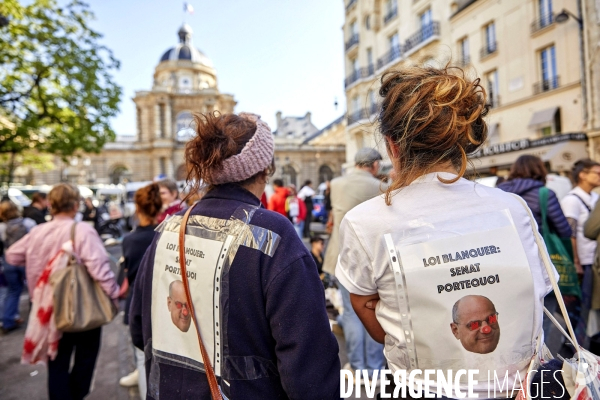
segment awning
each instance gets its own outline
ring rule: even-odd
[[[536,129],[552,125],[554,121],[554,118],[559,107],[554,107],[538,111],[533,114],[528,126],[529,128]]]
[[[554,135],[535,140],[524,139],[520,140],[492,145],[482,149],[475,154],[471,155],[470,158],[476,170],[486,170],[492,167],[509,168],[516,160],[519,156],[527,154],[539,156],[543,161],[549,161],[552,171],[569,171],[576,160],[589,157],[587,149],[587,136],[582,133],[568,133],[570,134]]]

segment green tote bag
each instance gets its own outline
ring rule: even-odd
[[[574,295],[581,298],[581,291],[575,266],[573,262],[573,254],[571,238],[560,238],[557,234],[550,231],[547,219],[547,211],[549,190],[546,186],[539,189],[539,198],[542,220],[542,235],[552,262],[560,276],[558,284],[560,290],[563,295]]]

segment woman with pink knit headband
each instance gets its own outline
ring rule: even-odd
[[[146,352],[147,398],[256,399],[340,399],[338,344],[331,331],[325,308],[323,288],[313,259],[286,217],[261,207],[260,199],[269,177],[274,173],[274,143],[271,129],[258,115],[246,113],[237,114],[212,114],[196,116],[197,136],[187,143],[185,153],[189,182],[195,182],[197,192],[200,184],[207,185],[204,197],[187,212],[172,216],[159,226],[153,243],[140,265],[130,312],[130,326],[134,344]],[[182,225],[186,234],[179,235]]]

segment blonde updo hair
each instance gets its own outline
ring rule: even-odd
[[[383,97],[379,119],[379,128],[382,135],[391,139],[398,151],[392,161],[397,172],[396,177],[386,192],[386,203],[391,205],[391,197],[393,192],[408,185],[420,176],[429,172],[437,164],[449,162],[457,169],[459,175],[454,179],[448,180],[438,177],[442,183],[454,183],[464,175],[468,164],[467,155],[476,151],[485,142],[487,135],[487,126],[483,119],[490,108],[486,104],[486,93],[478,78],[474,80],[467,78],[463,70],[459,68],[446,66],[440,69],[432,67],[410,67],[386,73],[382,76],[379,94]]]
[[[48,195],[52,214],[55,215],[64,212],[69,212],[73,211],[80,201],[80,194],[78,188],[73,185],[66,183],[61,183],[54,186],[51,190]]]

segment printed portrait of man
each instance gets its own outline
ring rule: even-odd
[[[168,309],[171,314],[171,318],[174,325],[183,332],[187,332],[189,330],[191,322],[191,317],[186,298],[184,286],[182,280],[174,280],[169,286],[169,295],[167,298],[167,303]]]
[[[500,330],[498,320],[498,314],[493,303],[486,297],[478,295],[468,295],[458,300],[454,305],[452,311],[452,322],[450,326],[453,334],[466,350],[473,353],[486,354],[493,352],[496,348],[499,342],[500,336]]]

